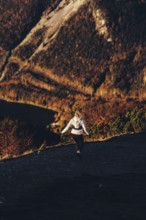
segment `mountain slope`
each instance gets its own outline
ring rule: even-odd
[[[13,49],[7,58],[7,50],[2,57],[3,66],[0,81],[0,95],[2,99],[27,103],[44,106],[52,109],[58,112],[57,120],[63,121],[72,114],[72,109],[81,108],[87,115],[89,110],[85,106],[90,106],[93,110],[97,121],[97,110],[99,103],[99,99],[103,99],[102,104],[107,108],[106,102],[109,100],[113,110],[115,99],[118,103],[131,97],[134,101],[126,104],[127,108],[137,106],[136,100],[146,100],[146,32],[145,28],[146,22],[146,1],[140,0],[135,1],[129,0],[102,0],[63,0],[61,1],[50,2],[49,7],[43,7],[44,11],[40,19],[32,28],[21,42]],[[119,104],[119,108],[122,112],[122,104]]]

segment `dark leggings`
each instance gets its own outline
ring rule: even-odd
[[[79,150],[81,151],[83,147],[84,140],[83,139],[83,135],[78,135],[72,134],[72,136],[76,144],[76,151]]]

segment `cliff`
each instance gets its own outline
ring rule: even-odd
[[[62,128],[65,122],[76,108],[82,108],[84,114],[85,114],[90,125],[95,124],[103,123],[113,114],[122,113],[126,114],[128,111],[132,111],[134,107],[145,110],[146,87],[146,0],[77,0],[35,1],[27,0],[22,2],[14,0],[10,0],[13,7],[9,8],[9,1],[1,2],[1,6],[0,11],[6,9],[6,13],[2,13],[1,27],[2,31],[2,36],[0,42],[0,63],[1,67],[0,86],[0,98],[6,100],[33,104],[48,108],[57,111],[56,121]],[[93,115],[92,120],[89,114]],[[10,19],[11,13],[13,15]]]

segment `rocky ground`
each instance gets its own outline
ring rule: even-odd
[[[146,192],[145,188],[146,182],[146,139],[145,134],[138,134],[134,135],[128,135],[114,138],[108,141],[92,143],[85,143],[84,149],[80,158],[76,157],[74,150],[74,145],[59,147],[15,159],[0,161],[0,220],[15,219],[24,219],[61,220],[79,220],[83,219],[88,220],[96,219],[105,220],[144,220],[146,217]]]

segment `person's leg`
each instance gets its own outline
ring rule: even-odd
[[[83,135],[78,135],[78,150],[81,152],[83,148]]]
[[[82,151],[83,145],[83,135],[73,135],[73,138],[76,143],[76,153],[80,153],[81,149]]]
[[[73,134],[72,136],[76,144],[76,148],[75,146],[76,151],[76,153],[79,148],[79,145],[78,136]]]

